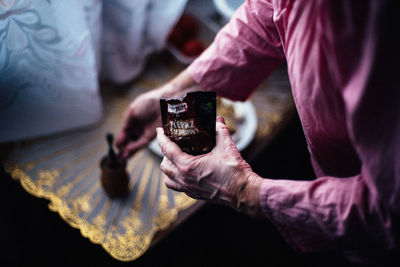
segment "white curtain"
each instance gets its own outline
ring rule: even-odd
[[[168,32],[183,11],[187,0],[0,0],[0,142],[4,142],[54,133],[95,123],[101,118],[102,112],[101,102],[98,92],[98,80],[103,79],[118,83],[129,81],[139,74],[148,55],[164,46]]]

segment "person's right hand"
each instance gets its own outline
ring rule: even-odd
[[[159,105],[160,95],[159,90],[154,90],[140,95],[132,101],[125,116],[124,124],[122,130],[117,137],[116,144],[119,150],[120,155],[125,161],[138,150],[143,147],[149,144],[156,134],[156,128],[161,126],[160,103]]]

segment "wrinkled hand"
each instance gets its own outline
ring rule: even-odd
[[[143,147],[149,144],[154,137],[156,133],[155,129],[161,125],[160,105],[159,102],[160,97],[158,91],[154,90],[144,94],[140,95],[131,103],[127,113],[126,114],[123,129],[117,137],[116,145],[117,145],[121,157],[126,160],[138,150]]]
[[[257,215],[259,207],[259,203],[258,190],[261,183],[261,178],[253,172],[250,166],[242,157],[235,145],[231,137],[222,117],[218,117],[216,124],[216,145],[212,151],[204,155],[194,156],[185,153],[165,135],[162,128],[157,128],[157,138],[162,151],[165,156],[160,166],[162,170],[166,175],[165,182],[168,188],[178,191],[184,192],[193,198],[206,200],[227,205],[253,215]]]
[[[121,157],[126,160],[141,148],[149,144],[156,134],[156,127],[161,126],[160,101],[160,98],[173,97],[178,97],[182,96],[186,93],[200,90],[201,88],[193,79],[186,69],[170,81],[159,88],[153,90],[139,96],[131,103],[127,113],[126,114],[122,132],[117,136],[116,143]]]

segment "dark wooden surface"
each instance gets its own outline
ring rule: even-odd
[[[30,195],[23,190],[19,183],[13,180],[1,168],[0,191],[1,218],[0,223],[0,266],[175,266],[345,266],[349,265],[339,253],[304,255],[298,255],[288,246],[273,226],[267,221],[254,219],[221,206],[206,204],[178,227],[167,235],[138,259],[132,262],[120,262],[112,258],[99,246],[82,237],[79,230],[72,228],[63,221],[58,214],[51,212],[47,207],[47,201]],[[303,179],[313,179],[313,172],[309,162],[309,157],[299,121],[296,117],[286,127],[252,164],[254,170],[264,177]]]

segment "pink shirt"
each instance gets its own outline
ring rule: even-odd
[[[248,0],[238,11],[227,26],[220,31],[212,45],[189,67],[189,71],[196,82],[208,90],[218,91],[221,95],[237,100],[246,100],[260,83],[279,65],[286,61],[294,98],[306,137],[317,179],[310,181],[279,180],[265,179],[260,190],[261,204],[266,216],[276,225],[288,242],[301,251],[307,252],[331,249],[347,250],[348,256],[361,257],[374,251],[376,247],[391,248],[395,246],[393,215],[400,214],[400,95],[398,66],[399,58],[398,49],[388,33],[392,30],[398,33],[398,29],[390,25],[386,1],[316,0]]]

